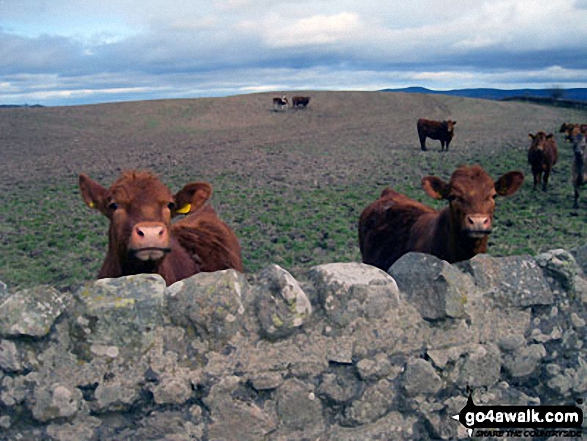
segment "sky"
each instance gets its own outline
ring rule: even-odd
[[[507,89],[587,87],[587,0],[190,0],[85,0],[0,0],[0,104],[72,105],[135,100],[224,96],[269,91],[322,90],[376,90],[417,86],[438,90],[487,87]]]

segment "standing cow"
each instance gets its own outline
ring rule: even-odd
[[[549,177],[553,167],[557,162],[558,158],[558,151],[555,139],[553,133],[547,134],[541,130],[535,134],[528,135],[531,140],[531,144],[528,151],[528,163],[531,167],[534,179],[533,186],[533,190],[536,190],[538,185],[542,182],[542,191],[546,192]]]
[[[292,104],[293,108],[304,108],[308,106],[310,99],[310,97],[306,96],[294,96],[292,99]]]
[[[281,98],[277,97],[273,99],[273,108],[275,111],[286,110],[289,104],[288,99],[286,95],[283,95]]]
[[[580,133],[575,138],[573,142],[574,157],[572,167],[572,179],[574,190],[574,208],[578,208],[579,188],[587,182],[587,169],[586,165],[587,159],[587,141],[584,133]]]
[[[422,187],[427,194],[435,199],[448,201],[448,207],[438,211],[412,199],[389,188],[384,189],[379,199],[366,207],[360,215],[358,232],[360,249],[363,262],[387,271],[393,263],[403,255],[412,251],[427,253],[452,263],[469,259],[479,253],[485,253],[487,249],[488,237],[492,230],[496,196],[507,196],[516,192],[523,183],[524,177],[520,171],[511,171],[494,181],[481,166],[475,165],[471,167],[462,166],[453,173],[448,183],[435,176],[427,176],[422,179]]]
[[[422,151],[426,151],[427,149],[425,143],[426,137],[436,140],[440,140],[441,144],[441,151],[448,151],[450,143],[454,135],[454,127],[457,122],[452,120],[438,121],[423,119],[419,119],[417,122],[417,129]]]

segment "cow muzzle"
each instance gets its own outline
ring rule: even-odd
[[[143,261],[156,261],[162,259],[167,253],[171,251],[170,244],[170,240],[168,228],[165,224],[156,222],[145,222],[134,225],[129,242],[129,249],[134,257]]]
[[[488,235],[492,232],[492,225],[491,216],[485,215],[467,215],[466,218],[466,223],[465,230],[469,238],[476,239],[480,239]]]

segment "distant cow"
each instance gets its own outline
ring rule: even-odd
[[[572,141],[571,133],[576,124],[568,123],[564,122],[561,126],[559,130],[559,133],[565,133],[565,141]]]
[[[191,192],[190,184],[175,195],[154,175],[148,172],[130,171],[122,174],[108,190],[84,174],[79,175],[79,184],[83,199],[89,207],[96,209],[110,219],[108,250],[98,276],[100,278],[110,278],[142,273],[159,273],[168,285],[200,272],[221,270],[231,268],[243,272],[240,247],[237,237],[229,227],[219,219],[213,209],[206,209],[200,192]],[[193,213],[172,224],[170,219],[175,215]],[[191,204],[201,204],[192,210]]]
[[[579,133],[575,138],[573,143],[574,157],[572,167],[572,179],[574,191],[574,208],[578,208],[579,188],[587,182],[587,148],[586,133]]]
[[[288,100],[287,98],[284,94],[281,98],[277,97],[273,99],[273,106],[274,110],[283,110],[287,108],[288,106]]]
[[[539,131],[535,135],[529,134],[531,140],[531,144],[528,151],[528,163],[531,167],[534,179],[533,188],[535,191],[542,180],[542,191],[547,191],[548,180],[553,167],[557,163],[558,157],[558,151],[555,139],[553,134],[547,134],[543,131]]]
[[[452,120],[438,121],[423,119],[419,119],[417,122],[417,129],[422,151],[427,151],[425,143],[426,137],[436,140],[440,140],[441,144],[441,151],[448,151],[450,143],[454,135],[454,127],[457,122]]]
[[[415,251],[431,254],[450,263],[469,259],[477,254],[486,252],[488,239],[492,227],[496,196],[507,196],[516,192],[523,183],[524,175],[518,171],[508,172],[494,182],[484,169],[478,165],[470,166],[462,166],[453,173],[448,183],[435,176],[428,176],[422,179],[422,187],[427,194],[436,199],[449,201],[448,207],[438,211],[412,199],[389,188],[383,190],[379,199],[365,208],[361,214],[359,222],[359,243],[363,262],[387,271],[395,261],[408,252]]]
[[[292,106],[295,108],[304,108],[308,106],[310,99],[310,97],[306,96],[294,96],[292,99]]]

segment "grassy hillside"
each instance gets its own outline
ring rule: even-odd
[[[207,180],[215,187],[213,202],[219,213],[236,231],[241,240],[246,268],[251,272],[269,263],[277,263],[296,274],[320,263],[338,261],[360,261],[356,229],[360,211],[389,185],[423,202],[432,203],[420,189],[420,178],[431,173],[447,179],[458,164],[480,163],[495,177],[517,168],[527,173],[527,180],[518,195],[497,201],[496,226],[490,240],[490,254],[538,253],[543,250],[587,243],[587,188],[581,209],[573,210],[570,178],[571,150],[557,131],[563,121],[587,122],[586,112],[509,102],[498,102],[434,95],[362,92],[309,92],[312,99],[307,109],[273,112],[270,93],[223,98],[125,103],[75,107],[0,109],[0,162],[4,165],[0,180],[0,279],[13,288],[48,282],[65,289],[94,278],[105,254],[107,220],[84,205],[77,189],[77,173],[84,172],[108,186],[123,168],[146,168],[156,171],[174,192],[189,181]],[[526,161],[528,133],[540,130],[555,132],[560,147],[560,161],[551,180],[549,193],[531,192],[531,177]],[[458,120],[450,152],[440,153],[440,142],[428,140],[429,152],[420,152],[415,124],[418,117]]]

